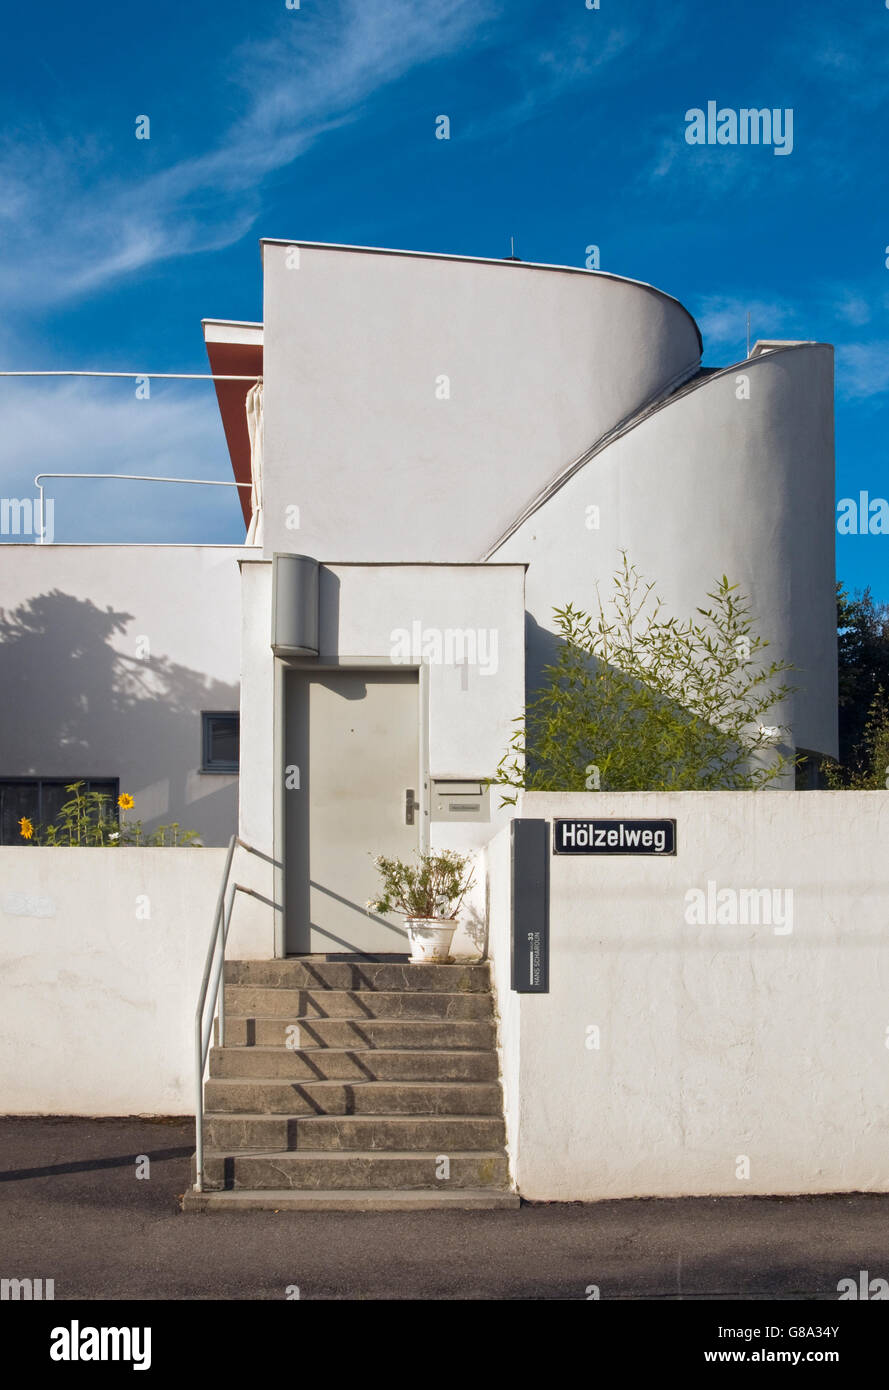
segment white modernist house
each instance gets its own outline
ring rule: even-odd
[[[21,814],[51,820],[66,780],[130,792],[148,826],[175,821],[220,845],[235,831],[278,861],[285,920],[268,933],[268,951],[402,949],[405,936],[364,911],[374,880],[368,855],[427,845],[478,847],[499,829],[498,796],[482,791],[555,644],[553,608],[568,601],[589,609],[617,566],[622,548],[679,615],[691,614],[723,572],[742,586],[774,655],[795,663],[797,691],[773,717],[790,728],[795,749],[836,752],[832,349],[812,342],[757,344],[749,360],[721,370],[702,370],[700,331],[680,303],[648,285],[597,272],[531,264],[265,240],[263,324],[204,322],[213,373],[258,379],[216,385],[247,532],[245,546],[8,545],[1,548],[0,674],[7,702],[0,737],[0,837],[14,844]]]
[[[281,983],[268,972],[282,956],[404,956],[404,924],[367,909],[377,882],[371,856],[434,847],[484,851],[516,814],[486,785],[557,641],[552,609],[568,602],[590,610],[626,552],[676,615],[691,615],[722,573],[739,583],[775,656],[794,663],[797,691],[774,714],[798,750],[836,754],[836,679],[832,348],[816,342],[759,342],[747,360],[719,370],[701,368],[702,336],[681,303],[649,285],[598,272],[517,262],[265,240],[263,323],[205,320],[203,333],[215,377],[217,396],[246,528],[243,546],[4,545],[0,550],[0,689],[0,843],[16,843],[19,816],[50,819],[68,780],[131,793],[147,827],[175,821],[220,847],[235,833],[257,853],[241,876],[257,895],[239,903],[228,956],[254,966],[233,989]],[[483,873],[454,952],[466,959],[484,952],[490,915]],[[236,1014],[262,1014],[261,1000],[243,998]],[[221,1151],[233,1143],[223,1125],[213,1141]]]

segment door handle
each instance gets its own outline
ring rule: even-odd
[[[413,825],[415,822],[415,812],[420,810],[420,804],[415,798],[415,790],[410,788],[405,790],[405,825]]]

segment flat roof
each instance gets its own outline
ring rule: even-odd
[[[266,246],[295,246],[300,248],[425,259],[515,267],[604,278],[637,286],[676,304],[690,319],[696,331],[700,347],[703,352],[703,339],[696,321],[685,305],[675,297],[647,282],[605,271],[590,269],[583,267],[532,262],[512,257],[499,258],[471,256],[449,253],[307,241],[296,238],[280,238],[262,237],[259,242],[262,254]]]
[[[809,345],[815,345],[818,340],[790,340],[762,339],[756,341],[750,353],[750,357],[754,358],[779,349]]]
[[[215,319],[201,319],[205,342],[210,343],[243,344],[262,347],[263,343],[263,324],[261,323]]]

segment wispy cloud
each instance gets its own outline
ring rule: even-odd
[[[870,303],[860,294],[852,290],[841,290],[834,305],[835,312],[839,318],[854,326],[862,326],[870,322],[872,315],[872,309]]]
[[[861,399],[886,393],[889,389],[889,340],[883,339],[875,341],[840,344],[836,352],[838,393],[845,399]]]
[[[550,75],[557,87],[566,87],[576,82],[593,76],[632,46],[640,37],[640,28],[625,22],[608,28],[604,34],[588,32],[575,36],[567,46],[558,45],[538,50],[536,56],[540,70]],[[646,49],[647,56],[651,50]]]
[[[737,351],[742,358],[746,349],[746,316],[749,311],[751,319],[751,345],[758,338],[792,337],[800,332],[801,314],[799,308],[787,300],[723,295],[706,296],[693,311],[702,333],[706,350]]]
[[[537,40],[514,43],[497,55],[507,71],[511,72],[522,94],[518,98],[474,119],[465,131],[467,138],[487,138],[518,128],[541,115],[560,100],[582,92],[593,101],[600,100],[602,91],[623,83],[631,88],[645,73],[655,68],[675,37],[682,20],[671,7],[639,7],[624,3],[615,21],[602,11],[585,11],[582,6],[561,18],[554,41],[542,47]]]
[[[0,275],[0,293],[8,306],[56,303],[96,290],[124,274],[174,256],[221,248],[237,241],[249,231],[259,215],[262,179],[290,164],[326,132],[354,119],[363,102],[416,66],[446,56],[468,40],[493,13],[493,0],[383,0],[371,5],[361,0],[342,0],[274,42],[246,42],[233,57],[231,77],[244,91],[244,111],[211,149],[140,177],[135,134],[133,167],[127,174],[109,173],[102,144],[87,138],[54,146],[40,130],[32,130],[0,145],[0,223],[6,252]]]
[[[689,198],[695,196],[711,202],[741,187],[748,197],[751,192],[775,185],[776,180],[783,186],[806,177],[800,162],[793,157],[774,158],[774,145],[710,145],[688,144],[686,110],[706,110],[706,99],[703,105],[690,104],[687,109],[678,104],[671,117],[659,119],[651,157],[642,163],[636,181],[641,188],[655,188],[661,198],[668,192],[682,199],[687,207]]]
[[[871,322],[874,306],[881,301],[862,287],[829,284],[817,287],[803,302],[777,296],[769,298],[752,293],[748,299],[741,294],[710,296],[690,305],[701,330],[706,353],[721,356],[736,354],[739,361],[746,349],[746,315],[749,309],[751,317],[751,345],[759,338],[817,339],[834,342],[837,391],[842,400],[859,400],[889,391],[889,341],[882,337],[844,341],[849,327],[860,328]]]
[[[884,104],[889,71],[889,7],[882,5],[873,9],[851,8],[844,13],[832,6],[829,20],[822,20],[809,30],[806,40],[807,66],[820,78],[839,87],[844,107],[876,108]],[[799,46],[789,41],[778,55],[780,61],[792,71],[799,62]]]
[[[691,193],[709,197],[736,190],[745,196],[764,187],[793,187],[828,169],[831,187],[856,189],[861,177],[860,161],[850,154],[868,144],[878,151],[883,126],[871,113],[884,105],[889,73],[889,9],[878,0],[879,7],[825,6],[829,17],[811,12],[813,7],[786,7],[776,26],[776,40],[762,46],[760,62],[752,84],[748,75],[741,87],[713,86],[710,78],[677,102],[674,116],[661,123],[653,156],[641,169],[638,181],[687,200]],[[688,146],[685,137],[685,108],[705,109],[708,98],[735,110],[745,106],[793,109],[795,133],[792,155],[775,160],[768,149],[733,146]],[[870,176],[883,182],[876,158]]]

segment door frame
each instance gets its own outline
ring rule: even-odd
[[[429,718],[429,662],[395,663],[385,657],[344,657],[340,658],[282,657],[275,655],[274,662],[273,764],[276,770],[273,789],[273,855],[275,862],[275,901],[281,905],[281,910],[275,914],[275,959],[286,956],[287,888],[287,864],[284,817],[285,813],[284,758],[286,709],[285,704],[286,672],[293,670],[305,675],[343,670],[377,672],[381,670],[417,672],[418,728],[418,760],[417,775],[420,824],[417,844],[421,853],[428,852],[430,835]]]

